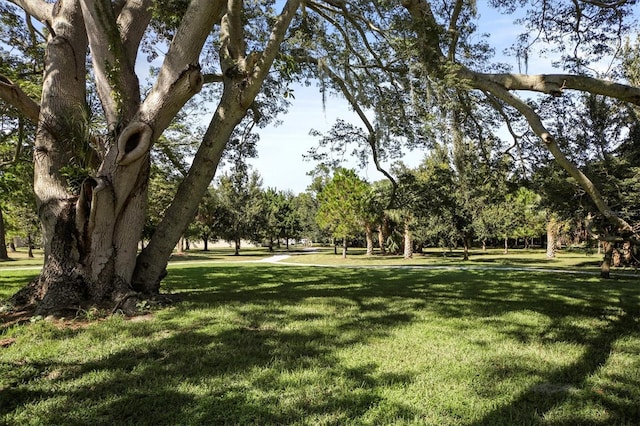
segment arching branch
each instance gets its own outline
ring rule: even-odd
[[[322,65],[323,69],[338,86],[343,94],[366,128],[368,133],[367,142],[371,148],[373,161],[376,169],[386,177],[392,183],[392,203],[398,186],[394,178],[380,163],[377,143],[376,130],[364,112],[355,96],[342,78],[328,66]],[[304,59],[306,62],[315,64],[320,67],[317,59],[309,56]]]
[[[215,23],[219,22],[225,10],[226,4],[225,0],[194,0],[190,3],[165,57],[155,84],[141,106],[137,118],[153,127],[155,140],[163,132],[175,115],[186,102],[201,89],[203,81],[198,62],[200,52],[208,34]],[[184,64],[190,64],[186,69]]]
[[[487,81],[478,83],[480,89],[485,90],[514,108],[525,117],[530,127],[543,142],[547,148],[552,154],[559,165],[573,177],[589,195],[602,215],[621,232],[626,234],[633,233],[632,226],[613,212],[606,203],[603,197],[591,180],[566,157],[557,144],[554,138],[544,125],[540,117],[530,106],[507,90],[503,87],[495,83]]]
[[[563,91],[567,89],[582,91],[614,98],[636,105],[640,105],[640,88],[586,76],[567,74],[542,74],[538,75],[516,74],[491,74],[477,73],[467,70],[461,70],[460,75],[464,78],[468,78],[474,81],[486,80],[497,84],[508,90],[520,90],[531,91],[548,94],[554,96],[561,96]]]

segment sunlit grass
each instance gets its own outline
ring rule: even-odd
[[[131,320],[116,316],[87,323],[38,321],[4,328],[0,339],[16,339],[0,350],[0,424],[428,424],[439,425],[556,424],[637,424],[640,420],[640,300],[636,279],[601,280],[594,276],[506,271],[469,270],[341,269],[268,265],[218,263],[211,265],[172,266],[169,270],[165,290],[181,296],[184,302]],[[1,273],[0,288],[13,287],[21,276]]]
[[[404,259],[402,255],[382,255],[377,251],[371,256],[367,256],[363,248],[349,248],[347,257],[343,259],[340,249],[336,255],[333,250],[325,248],[314,252],[309,252],[301,256],[295,256],[287,259],[287,263],[329,265],[372,266],[386,265],[397,266],[461,266],[482,268],[505,267],[520,267],[554,269],[576,269],[597,272],[603,257],[595,252],[586,252],[582,250],[562,250],[557,253],[556,257],[551,259],[547,258],[545,250],[537,249],[512,249],[505,255],[503,249],[490,249],[486,250],[474,249],[470,251],[470,257],[468,261],[463,261],[463,254],[461,250],[426,249],[421,253],[415,253],[412,259]]]

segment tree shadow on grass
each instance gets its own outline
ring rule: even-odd
[[[577,386],[607,361],[614,342],[637,329],[637,291],[630,285],[594,292],[583,277],[545,275],[546,283],[528,284],[526,273],[512,272],[460,271],[446,272],[393,270],[362,270],[254,265],[239,267],[225,265],[213,267],[193,267],[169,271],[168,289],[181,294],[185,303],[158,314],[163,320],[146,323],[125,322],[118,332],[134,338],[132,343],[78,365],[58,361],[49,363],[21,362],[10,382],[0,392],[0,418],[9,424],[25,420],[48,424],[241,424],[386,423],[389,419],[411,422],[425,414],[401,402],[388,402],[379,389],[389,385],[407,389],[414,379],[410,372],[381,373],[376,363],[352,365],[340,358],[340,351],[388,338],[394,330],[417,321],[416,312],[432,311],[443,317],[492,318],[505,314],[529,310],[550,317],[555,341],[577,342],[585,347],[585,354],[568,367],[546,373],[542,381],[516,397],[513,401],[486,414],[472,424],[500,424],[515,418],[511,424],[539,423],[545,413],[569,399],[564,386]],[[626,313],[584,337],[562,320],[568,316],[603,317],[616,297],[631,301]],[[618,415],[618,419],[633,419],[632,397],[623,397],[633,383],[631,379],[601,396],[588,395]],[[97,341],[117,338],[104,329],[93,327],[64,336],[70,339],[83,332]],[[510,339],[525,342],[532,337],[525,324],[503,329]],[[312,302],[307,310],[297,308],[312,300],[327,309],[316,309]],[[384,405],[386,413],[372,414],[372,407]]]
[[[235,292],[225,286],[187,295],[189,307],[174,307],[176,323],[168,322],[156,327],[142,323],[125,323],[126,334],[136,339],[136,345],[79,365],[61,362],[21,362],[23,367],[0,392],[0,417],[10,423],[31,419],[44,424],[280,424],[311,422],[315,419],[334,424],[348,422],[362,416],[380,400],[378,389],[381,382],[408,383],[412,377],[403,374],[377,375],[376,365],[345,366],[336,354],[340,349],[366,342],[372,338],[386,335],[391,328],[412,321],[412,314],[389,311],[380,306],[363,316],[345,316],[334,328],[288,329],[292,321],[314,320],[314,316],[288,316],[290,298],[280,307],[277,295],[261,287],[263,282]],[[187,327],[180,325],[180,317],[192,309],[205,308],[215,303],[225,306],[227,314],[235,318],[230,322],[217,323],[215,318],[187,321]],[[102,329],[90,328],[82,331],[97,340],[109,338]],[[39,385],[43,380],[48,386]]]
[[[640,386],[640,382],[633,378],[616,377],[613,381],[618,386],[606,390],[595,388],[588,389],[587,379],[606,364],[618,339],[628,335],[630,330],[638,327],[638,310],[629,312],[610,322],[594,336],[586,338],[580,335],[568,333],[558,338],[568,342],[578,340],[586,347],[582,356],[570,365],[544,374],[540,381],[520,394],[511,402],[492,411],[470,424],[475,426],[486,425],[539,424],[577,425],[596,424],[638,424],[640,420],[640,408],[637,398],[633,393]],[[606,412],[601,421],[590,418],[581,418],[579,414],[568,412],[566,407],[572,407],[577,411],[587,405],[598,405],[605,408]],[[549,420],[545,419],[546,415],[556,408],[559,412]]]

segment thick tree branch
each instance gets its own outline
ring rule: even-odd
[[[153,142],[157,139],[186,101],[199,91],[203,82],[198,63],[199,55],[206,39],[214,24],[220,22],[226,6],[225,0],[192,0],[172,41],[159,73],[156,82],[140,108],[137,119],[150,125],[154,131]]]
[[[110,0],[81,0],[82,9],[86,27],[90,29],[87,33],[92,59],[97,89],[109,128],[113,131],[121,121],[128,122],[137,110],[140,100],[138,79],[135,74],[134,63],[130,62],[125,50]]]
[[[138,49],[143,36],[152,17],[152,12],[151,8],[152,4],[152,0],[128,0],[119,12],[117,18],[117,24],[120,29],[122,43],[124,47],[125,54],[130,64],[134,64],[136,60]]]
[[[276,56],[279,54],[281,45],[292,20],[300,6],[301,0],[287,0],[281,11],[280,15],[276,18],[267,42],[263,51],[257,57],[252,67],[252,73],[247,87],[243,92],[241,102],[242,106],[247,107],[251,104],[257,95],[271,67]],[[249,61],[254,62],[250,56]]]
[[[228,47],[234,44],[226,38],[235,31],[228,27],[231,21],[225,18],[220,30],[221,48],[221,64],[224,74],[224,90],[219,104],[200,145],[187,175],[180,185],[175,197],[157,228],[148,245],[138,257],[133,283],[134,287],[149,289],[156,291],[163,276],[165,263],[156,261],[160,258],[166,262],[173,248],[195,214],[200,200],[206,191],[214,175],[225,147],[234,129],[246,114],[248,108],[255,98],[277,54],[292,19],[299,6],[300,0],[288,0],[278,18],[275,19],[270,36],[262,54],[252,54],[242,66],[256,64],[249,68],[252,72],[248,75],[234,73],[235,67],[230,63],[225,63],[233,52],[229,52]]]
[[[456,2],[450,19],[448,31],[450,38],[451,38],[449,48],[448,57],[451,62],[455,61],[455,52],[459,37],[459,32],[457,26],[457,22],[461,13],[464,2],[463,0],[457,0]]]
[[[224,80],[224,76],[221,74],[203,74],[203,84],[218,83],[222,83]]]
[[[242,23],[242,18],[243,0],[228,0],[227,9],[226,13],[222,19],[220,33],[220,54],[222,70],[224,74],[241,74],[246,75],[248,71],[245,61],[246,59],[246,46],[244,38],[244,27]]]
[[[0,74],[0,98],[17,109],[25,118],[35,124],[37,123],[40,111],[40,107],[37,102],[30,98],[20,87],[5,76]]]
[[[474,81],[479,80],[487,80],[497,84],[508,90],[522,90],[538,92],[548,94],[554,96],[561,96],[563,90],[568,89],[582,91],[607,96],[636,105],[640,105],[640,88],[595,78],[584,76],[565,74],[544,74],[538,75],[516,74],[491,74],[477,73],[465,71],[461,73],[463,77],[467,77]]]
[[[44,23],[52,19],[53,8],[53,4],[45,2],[44,0],[8,0],[21,8],[30,15],[33,16],[41,22]]]

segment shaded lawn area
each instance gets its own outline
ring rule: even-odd
[[[77,321],[39,321],[2,328],[0,340],[13,341],[0,349],[0,424],[409,424],[458,425],[587,424],[636,424],[640,422],[640,300],[637,279],[602,280],[588,276],[507,271],[453,271],[386,269],[350,269],[220,264],[212,266],[173,266],[166,280],[167,290],[184,296],[181,304],[128,320],[117,316],[88,323]],[[0,278],[0,294],[5,297],[26,280],[25,272],[3,272]]]

